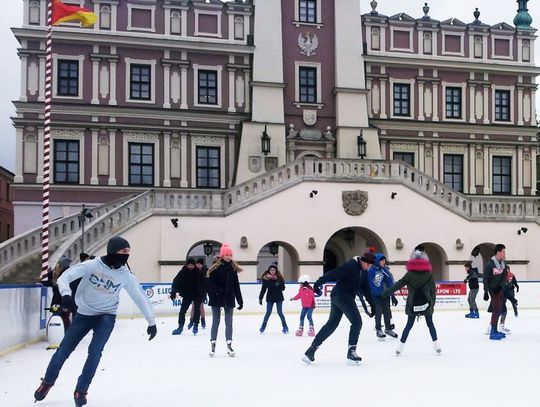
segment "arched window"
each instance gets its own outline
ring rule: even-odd
[[[424,54],[432,54],[432,33],[430,32],[425,32],[423,36],[423,50]]]
[[[109,6],[104,5],[100,7],[100,20],[99,25],[100,23],[100,29],[104,29],[109,30],[111,27],[111,11]]]
[[[29,24],[35,25],[39,25],[40,23],[40,6],[38,1],[31,1],[29,5]]]
[[[35,134],[26,134],[24,141],[24,156],[23,173],[28,173],[35,174],[37,166],[37,142]]]
[[[171,34],[180,35],[181,33],[181,17],[180,12],[174,10],[171,14],[170,19],[170,32]]]
[[[374,28],[371,29],[371,49],[376,50],[380,50],[380,32],[379,28],[372,27]]]
[[[522,45],[522,61],[526,62],[530,62],[531,55],[530,54],[530,41],[528,40],[523,40]]]
[[[244,38],[244,20],[243,18],[238,16],[239,17],[235,17],[234,22],[234,39],[241,40],[245,39]]]

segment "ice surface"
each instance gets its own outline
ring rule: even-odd
[[[298,314],[286,314],[291,333],[283,335],[277,315],[273,315],[264,334],[257,332],[263,315],[245,315],[235,310],[233,347],[238,355],[234,359],[226,355],[223,320],[218,339],[216,357],[209,358],[209,326],[196,337],[186,330],[181,336],[170,336],[176,325],[176,317],[158,318],[158,336],[148,343],[145,319],[119,319],[105,350],[97,373],[88,394],[89,406],[168,406],[225,407],[272,406],[371,406],[482,407],[509,406],[532,407],[538,405],[536,387],[540,373],[540,310],[523,310],[518,318],[509,315],[506,326],[513,331],[504,341],[490,341],[484,333],[488,323],[488,315],[484,311],[479,320],[467,320],[461,311],[440,311],[433,315],[443,353],[436,356],[423,318],[413,328],[401,357],[394,356],[397,340],[389,338],[382,343],[376,339],[373,320],[363,316],[364,323],[357,350],[363,361],[358,367],[345,364],[349,323],[344,317],[336,332],[317,351],[315,364],[308,366],[300,358],[313,339],[306,336],[307,326],[303,338],[294,336],[298,321]],[[47,342],[40,342],[0,358],[0,407],[33,406],[33,394],[53,352],[45,350]],[[74,386],[83,365],[90,336],[88,336],[67,361],[56,383],[45,400],[34,406],[72,406]],[[321,310],[314,314],[316,329],[326,322],[328,314]],[[396,312],[393,318],[399,334],[407,316]]]

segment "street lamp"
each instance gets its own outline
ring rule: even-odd
[[[208,242],[206,242],[203,246],[204,255],[209,256],[213,253],[213,247],[212,243]]]
[[[364,159],[366,155],[366,144],[367,144],[363,137],[363,136],[361,131],[359,136],[357,136],[357,142],[358,156],[362,159]]]
[[[84,245],[85,237],[84,226],[86,218],[91,219],[93,218],[93,215],[91,214],[91,210],[85,207],[85,204],[82,204],[82,209],[78,217],[78,219],[81,224],[82,237],[81,248],[81,252],[85,253],[84,252]]]
[[[262,152],[265,156],[269,154],[271,150],[270,140],[271,140],[267,132],[267,126],[266,124],[262,134],[261,141],[261,150]]]

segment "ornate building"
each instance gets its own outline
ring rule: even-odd
[[[121,232],[146,252],[135,257],[146,281],[167,281],[188,255],[207,253],[209,261],[221,242],[228,241],[246,270],[243,280],[252,281],[270,261],[278,260],[290,280],[300,273],[316,274],[373,244],[387,254],[399,272],[415,245],[424,243],[441,279],[461,278],[462,263],[478,245],[485,261],[496,242],[507,242],[510,259],[519,278],[539,278],[540,255],[534,253],[532,242],[540,237],[540,202],[535,198],[538,143],[534,100],[539,69],[534,63],[534,31],[523,0],[513,26],[505,23],[484,24],[477,9],[470,24],[451,18],[442,22],[430,18],[427,4],[418,19],[402,13],[387,18],[372,0],[371,11],[361,16],[358,0],[240,0],[225,2],[217,0],[65,0],[94,10],[100,21],[90,30],[67,24],[53,29],[54,76],[53,81],[51,218],[61,218],[51,227],[56,259],[62,252],[75,257],[82,244],[98,253],[109,236]],[[43,141],[45,1],[23,0],[24,16],[23,26],[13,30],[19,42],[22,74],[21,95],[16,104],[17,167],[15,177],[15,231],[19,236],[20,256],[4,254],[6,269],[38,253],[39,234],[27,231],[40,225]],[[77,217],[82,203],[93,206],[96,215],[83,235]]]
[[[13,237],[13,230],[14,219],[11,186],[13,183],[14,174],[8,170],[0,166],[0,243]]]

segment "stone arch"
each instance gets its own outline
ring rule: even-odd
[[[476,245],[473,249],[470,254],[469,260],[472,262],[472,266],[477,268],[480,273],[483,273],[484,266],[487,262],[494,254],[494,250],[495,244],[488,242],[484,242]]]
[[[302,159],[306,157],[324,158],[323,154],[319,153],[321,152],[313,151],[303,151],[297,155],[296,159]]]
[[[222,243],[218,241],[210,239],[205,239],[207,240],[202,240],[195,243],[189,248],[185,257],[184,261],[189,258],[193,258],[196,260],[200,258],[203,259],[206,266],[210,267],[219,255],[220,250]],[[206,254],[205,249],[205,245],[211,245],[211,251],[207,252],[210,254]]]
[[[448,258],[445,251],[439,244],[432,242],[424,242],[417,245],[416,247],[420,246],[420,245],[424,247],[424,250],[428,257],[432,265],[433,278],[437,281],[449,280]]]
[[[272,241],[265,244],[259,251],[257,257],[257,280],[259,280],[265,270],[273,263],[277,263],[278,268],[283,275],[286,282],[297,282],[299,266],[299,256],[297,250],[289,243],[282,241]],[[278,250],[275,254],[271,252]]]

